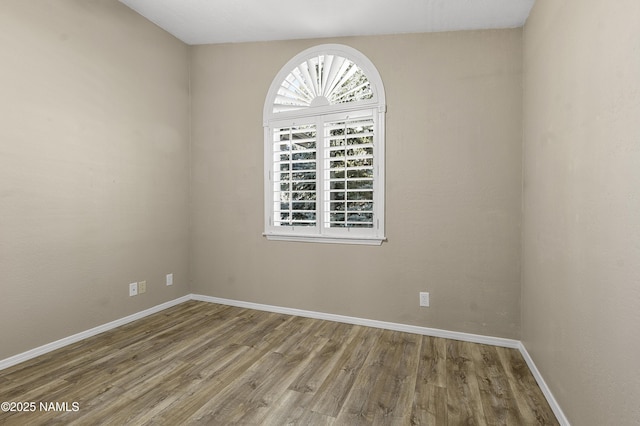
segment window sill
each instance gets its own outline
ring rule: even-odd
[[[387,239],[383,237],[347,237],[331,236],[309,235],[302,235],[262,233],[268,240],[277,241],[287,241],[298,242],[317,243],[340,244],[363,245],[374,245],[379,246]]]

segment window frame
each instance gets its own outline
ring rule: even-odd
[[[348,46],[335,44],[324,44],[307,49],[294,57],[283,67],[273,80],[266,98],[263,113],[264,141],[264,236],[269,240],[350,244],[379,245],[386,240],[384,215],[385,123],[386,110],[384,88],[378,71],[368,58],[358,51]],[[323,164],[325,152],[325,123],[355,117],[371,117],[373,124],[373,226],[368,228],[346,227],[325,227],[323,218],[324,192]],[[315,123],[316,145],[316,226],[275,226],[273,222],[274,212],[274,175],[274,129],[298,126]],[[293,70],[304,62],[320,55],[334,55],[343,57],[357,65],[367,77],[371,86],[372,94],[370,99],[331,105],[312,106],[292,111],[274,112],[274,102],[283,81]]]

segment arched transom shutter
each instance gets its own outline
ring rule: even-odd
[[[320,54],[301,63],[293,69],[281,83],[273,104],[273,113],[278,113],[303,109],[311,107],[340,104],[371,99],[373,95],[371,84],[368,78],[362,69],[352,61],[342,56],[329,54]]]

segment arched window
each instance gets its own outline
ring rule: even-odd
[[[384,239],[384,138],[385,98],[383,84],[375,67],[363,54],[348,46],[333,44],[326,44],[307,49],[290,60],[273,80],[265,101],[264,111],[265,157],[265,235],[268,239],[363,244],[380,244]]]

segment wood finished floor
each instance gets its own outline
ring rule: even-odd
[[[0,425],[76,424],[81,425],[115,424],[304,425],[553,425],[558,423],[523,359],[517,350],[206,303],[191,301],[33,359],[0,372],[0,401],[29,402],[63,402],[79,404],[79,411],[47,411],[0,413]]]

